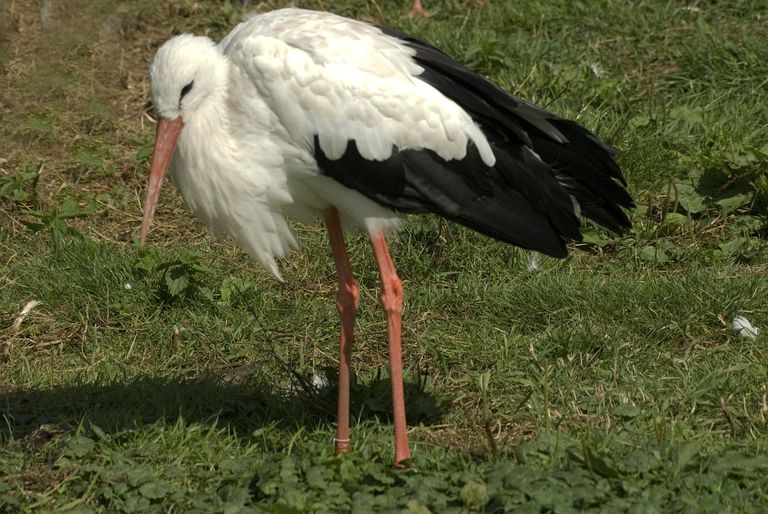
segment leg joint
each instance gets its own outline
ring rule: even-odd
[[[337,307],[341,315],[345,315],[349,314],[354,315],[357,309],[359,298],[359,288],[356,281],[354,279],[348,282],[340,284],[336,296],[336,301]]]
[[[402,284],[399,278],[394,272],[382,278],[383,292],[382,290],[381,301],[382,306],[386,312],[399,314],[402,313],[403,307],[403,289]]]

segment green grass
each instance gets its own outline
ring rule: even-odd
[[[405,30],[434,43],[517,94],[564,116],[577,119],[616,147],[638,207],[632,214],[635,230],[619,238],[587,225],[585,238],[563,262],[544,258],[531,270],[532,255],[432,218],[410,218],[391,248],[406,290],[404,337],[409,425],[414,458],[408,470],[394,471],[384,316],[378,306],[378,277],[369,244],[361,234],[349,234],[352,263],[362,291],[354,363],[352,454],[332,455],[335,415],[334,381],[339,325],[333,301],[336,279],[322,227],[296,227],[304,250],[282,265],[287,283],[277,283],[230,242],[213,241],[184,209],[173,188],[165,189],[147,249],[135,245],[153,128],[143,116],[148,62],[155,48],[173,33],[189,29],[221,37],[243,14],[230,2],[120,2],[74,1],[42,25],[37,3],[18,1],[6,5],[0,39],[3,90],[0,134],[0,362],[0,511],[15,512],[671,512],[764,512],[768,507],[768,401],[766,209],[768,194],[768,64],[763,2],[571,2],[429,2],[430,21],[407,20],[407,2],[346,0],[332,5],[336,12]],[[739,313],[763,330],[753,339],[741,339],[730,325]],[[31,299],[41,302],[19,323],[20,311]],[[316,391],[313,376],[328,376],[330,387]],[[95,27],[88,39],[75,27]],[[299,2],[302,6],[332,8],[319,2]]]

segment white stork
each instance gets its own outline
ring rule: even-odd
[[[382,278],[382,305],[386,313],[394,410],[395,458],[397,465],[410,457],[406,431],[400,340],[403,291],[386,244],[385,234],[397,229],[402,213],[434,213],[502,241],[558,257],[567,256],[566,241],[580,239],[580,214],[618,233],[631,225],[622,209],[633,205],[611,149],[576,122],[562,119],[507,93],[428,44],[407,35],[327,13],[284,8],[252,17],[239,25],[217,45],[208,38],[185,34],[172,38],[159,49],[151,66],[151,96],[159,119],[141,231],[142,244],[148,232],[161,184],[168,170],[187,204],[214,233],[230,235],[256,260],[280,279],[277,261],[298,245],[286,218],[308,223],[322,216],[327,227],[340,285],[335,299],[341,318],[337,452],[349,450],[349,371],[358,293],[345,246],[342,225],[358,226],[369,233]]]

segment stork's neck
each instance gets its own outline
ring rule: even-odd
[[[206,76],[205,80],[206,94],[204,98],[195,108],[192,112],[185,113],[184,118],[185,125],[198,126],[211,129],[210,125],[226,119],[226,102],[228,91],[229,60],[218,52],[215,59],[209,59],[206,65]]]
[[[180,166],[175,166],[175,175],[183,174],[191,167],[199,167],[198,173],[211,168],[221,169],[224,165],[222,159],[232,151],[226,147],[228,139],[227,134],[229,122],[229,111],[227,107],[229,62],[224,56],[217,52],[216,58],[207,60],[205,79],[206,95],[193,111],[184,115],[184,126],[181,132],[177,154],[184,163]]]
[[[222,55],[215,66],[209,67],[206,82],[210,85],[206,96],[189,118],[185,117],[171,171],[173,180],[182,194],[186,202],[214,232],[222,232],[218,220],[228,218],[227,212],[235,203],[234,196],[247,189],[240,181],[243,177],[242,170],[251,166],[253,157],[264,153],[252,149],[247,138],[242,138],[238,116],[242,116],[237,107],[232,104],[232,85],[229,60]]]

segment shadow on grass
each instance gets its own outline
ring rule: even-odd
[[[219,426],[226,426],[240,436],[247,437],[259,428],[267,425],[290,430],[335,422],[337,388],[331,375],[329,384],[319,389],[308,383],[295,383],[288,391],[279,391],[267,376],[256,376],[242,384],[224,383],[219,375],[188,380],[172,378],[142,377],[132,381],[55,387],[48,389],[15,389],[0,391],[0,410],[5,418],[0,429],[0,437],[21,439],[45,425],[53,425],[67,430],[83,422],[95,424],[107,432],[115,432],[165,420],[171,423],[180,417],[187,422],[203,422],[215,420]],[[376,419],[388,424],[391,412],[390,381],[379,373],[365,384],[352,380],[352,419]],[[409,424],[431,424],[440,419],[446,402],[425,391],[426,380],[418,376],[416,381],[406,380],[405,387]]]

